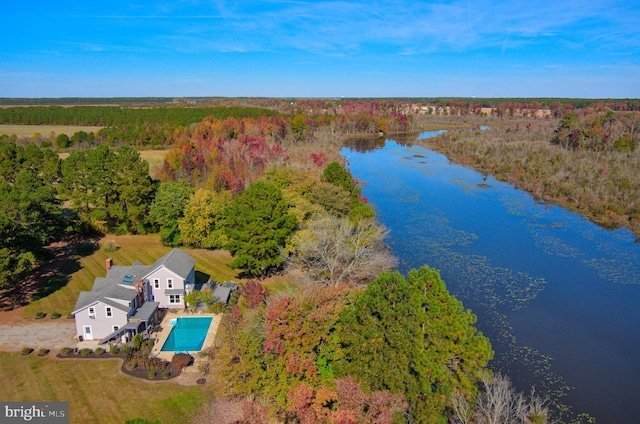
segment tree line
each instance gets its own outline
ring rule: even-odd
[[[609,110],[605,113],[580,116],[572,111],[562,117],[551,141],[552,143],[571,150],[583,149],[602,152],[612,151],[625,152],[633,152],[638,148],[640,141],[640,113],[632,112],[621,114]]]
[[[54,187],[59,175],[59,160],[57,155],[50,150],[43,151],[33,144],[25,148],[11,143],[0,142],[0,216],[0,289],[7,289],[13,287],[32,271],[32,266],[39,260],[48,259],[44,246],[60,238],[65,231],[65,224],[61,215],[61,202]]]
[[[280,115],[277,112],[263,108],[234,106],[230,107],[168,107],[130,108],[114,106],[75,106],[71,107],[53,106],[33,106],[31,107],[22,107],[0,108],[0,124],[58,125],[114,126],[119,126],[164,124],[174,126],[185,126],[199,122],[207,116],[212,116],[218,119],[224,119],[231,116],[238,118]]]

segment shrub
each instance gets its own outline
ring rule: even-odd
[[[47,315],[44,312],[40,311],[38,311],[35,316],[36,316],[36,319],[41,319],[45,317]]]
[[[71,313],[70,313],[66,315],[66,318],[69,319],[73,319],[76,317]]]
[[[84,255],[88,255],[94,253],[97,249],[98,251],[98,246],[95,242],[89,241],[85,241],[80,244],[77,248],[77,252]]]
[[[221,313],[224,309],[224,304],[223,304],[220,302],[215,302],[209,306],[208,311],[208,312],[217,314]]]
[[[104,349],[100,347],[99,347],[95,349],[94,353],[97,355],[101,355],[105,353],[105,349]]]
[[[67,356],[73,352],[73,349],[69,347],[65,347],[61,349],[60,354],[63,356]]]
[[[164,379],[168,379],[169,378],[171,374],[170,371],[166,370],[162,372],[162,376]]]
[[[21,351],[21,354],[24,355],[28,355],[32,353],[34,349],[29,347],[23,347]]]
[[[50,351],[49,349],[42,348],[38,350],[38,356],[42,357],[47,355]]]
[[[68,135],[64,134],[60,134],[56,136],[55,141],[56,146],[61,149],[64,149],[68,147],[70,143]],[[41,146],[42,148],[42,143]]]
[[[137,333],[133,340],[133,346],[136,350],[140,349],[143,340],[142,339],[142,335]]]
[[[110,354],[115,355],[117,355],[119,352],[120,351],[118,347],[114,345],[115,346],[111,346],[109,349]]]
[[[136,360],[130,360],[132,361],[128,361],[125,366],[127,370],[132,370],[138,366],[138,364]]]
[[[198,352],[198,356],[202,358],[215,359],[220,348],[219,346],[211,346]]]
[[[136,360],[138,361],[139,366],[143,367],[146,370],[153,370],[157,372],[161,371],[166,369],[169,363],[161,358],[155,356],[141,355],[143,354],[137,356]]]
[[[110,240],[106,242],[103,248],[103,251],[109,253],[116,252],[118,249],[115,240]]]
[[[153,348],[154,342],[153,340],[149,339],[148,339],[142,342],[142,348],[145,349],[150,350]]]
[[[51,319],[57,319],[61,317],[61,314],[57,312],[53,312],[51,315]]]
[[[147,373],[148,378],[150,379],[154,379],[156,375],[157,374],[155,370],[148,370]]]
[[[200,305],[204,305],[205,307],[213,302],[213,291],[207,288],[202,290],[195,290],[188,294],[184,296],[184,301],[188,304],[191,309],[196,309]]]
[[[182,369],[186,367],[187,366],[191,365],[193,358],[189,355],[185,353],[179,353],[174,355],[171,361],[171,363],[175,368]]]
[[[84,348],[80,350],[80,352],[81,356],[85,357],[89,356],[92,352],[93,351],[89,348]]]

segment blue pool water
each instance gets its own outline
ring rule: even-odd
[[[168,351],[179,352],[200,351],[203,345],[213,317],[179,317],[162,347],[161,351]]]

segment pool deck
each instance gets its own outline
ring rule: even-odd
[[[219,325],[223,314],[191,313],[183,311],[177,311],[169,310],[161,322],[162,330],[156,334],[156,340],[152,350],[152,354],[165,360],[170,361],[174,355],[174,351],[160,351],[173,327],[168,323],[172,319],[176,319],[179,317],[213,317],[203,344],[202,349],[203,350],[213,345]],[[187,352],[194,357],[195,361],[194,366],[198,361],[199,357],[194,353],[198,352]]]

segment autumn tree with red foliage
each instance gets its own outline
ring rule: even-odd
[[[158,174],[161,181],[186,179],[196,186],[207,186],[217,191],[228,190],[235,194],[242,192],[247,186],[261,178],[268,164],[281,162],[287,159],[285,151],[279,144],[272,142],[286,136],[286,124],[282,117],[247,118],[240,120],[231,117],[224,120],[206,119],[196,126],[190,138],[181,140],[168,152]]]
[[[407,406],[401,394],[392,394],[387,391],[376,391],[369,393],[363,391],[361,385],[351,377],[335,380],[335,390],[325,386],[313,387],[305,383],[298,384],[287,395],[290,405],[287,411],[298,419],[301,424],[329,423],[350,424],[362,423],[381,424],[388,424],[394,422],[394,413],[398,422],[403,422],[402,415]]]
[[[246,283],[242,292],[247,302],[247,306],[252,309],[257,307],[264,303],[267,297],[268,292],[261,283],[257,280],[253,279],[254,280],[250,280]]]
[[[322,379],[331,375],[332,371],[326,367],[328,363],[326,356],[330,343],[330,339],[337,316],[337,312],[343,308],[349,294],[346,290],[332,288],[324,288],[310,291],[307,295],[296,297],[283,297],[270,303],[267,311],[265,329],[265,341],[264,346],[265,354],[275,355],[275,362],[280,369],[279,374],[283,380],[289,377],[296,381],[305,381],[311,383],[317,383]]]

